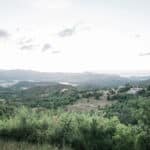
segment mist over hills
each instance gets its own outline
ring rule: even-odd
[[[117,86],[125,84],[130,82],[141,81],[147,80],[150,79],[150,76],[142,77],[140,76],[139,78],[138,76],[134,77],[123,77],[118,75],[112,74],[101,74],[88,72],[82,73],[54,73],[42,72],[27,70],[0,70],[0,80],[3,81],[15,81],[13,80],[21,81],[25,81],[44,82],[67,82],[81,85],[92,86],[104,87],[113,86]]]

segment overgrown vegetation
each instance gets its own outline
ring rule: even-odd
[[[107,150],[111,149],[118,150],[124,150],[128,149],[137,150],[137,149],[142,150],[148,150],[149,146],[149,122],[150,118],[149,111],[143,106],[148,106],[149,103],[147,99],[147,102],[138,105],[143,113],[144,114],[139,113],[136,118],[128,117],[128,118],[122,118],[121,124],[117,117],[113,117],[105,118],[102,116],[101,112],[87,113],[77,114],[79,113],[70,113],[59,111],[44,111],[34,110],[28,109],[24,107],[19,109],[15,116],[8,119],[2,120],[0,122],[0,138],[9,140],[24,141],[32,143],[39,143],[43,144],[44,143],[48,144],[55,145],[61,148],[66,145],[71,147],[76,150],[100,150],[98,149]],[[133,122],[129,119],[137,120]],[[145,118],[142,118],[143,114]],[[126,123],[126,119],[129,121]],[[127,124],[130,123],[130,125]]]

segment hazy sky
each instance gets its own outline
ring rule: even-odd
[[[150,71],[150,0],[0,0],[0,69],[29,69],[42,71],[63,72],[98,71],[96,72],[121,71]]]

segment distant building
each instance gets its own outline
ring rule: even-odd
[[[65,88],[60,91],[63,92],[68,91],[69,90]]]
[[[127,90],[127,94],[135,94],[143,89],[144,88],[133,87],[135,88],[131,88],[128,92]]]

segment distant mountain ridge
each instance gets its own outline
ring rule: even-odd
[[[9,81],[15,80],[22,81],[30,81],[49,82],[67,82],[72,83],[89,86],[98,86],[102,87],[115,86],[123,85],[123,84],[137,80],[138,80],[138,77],[134,78],[134,77],[129,78],[125,77],[122,77],[118,75],[102,74],[86,72],[87,73],[56,73],[40,72],[28,70],[0,70],[0,80]],[[150,77],[146,77],[148,78],[143,78],[146,79],[150,79]],[[141,78],[143,77],[139,77],[139,80],[143,79]]]

